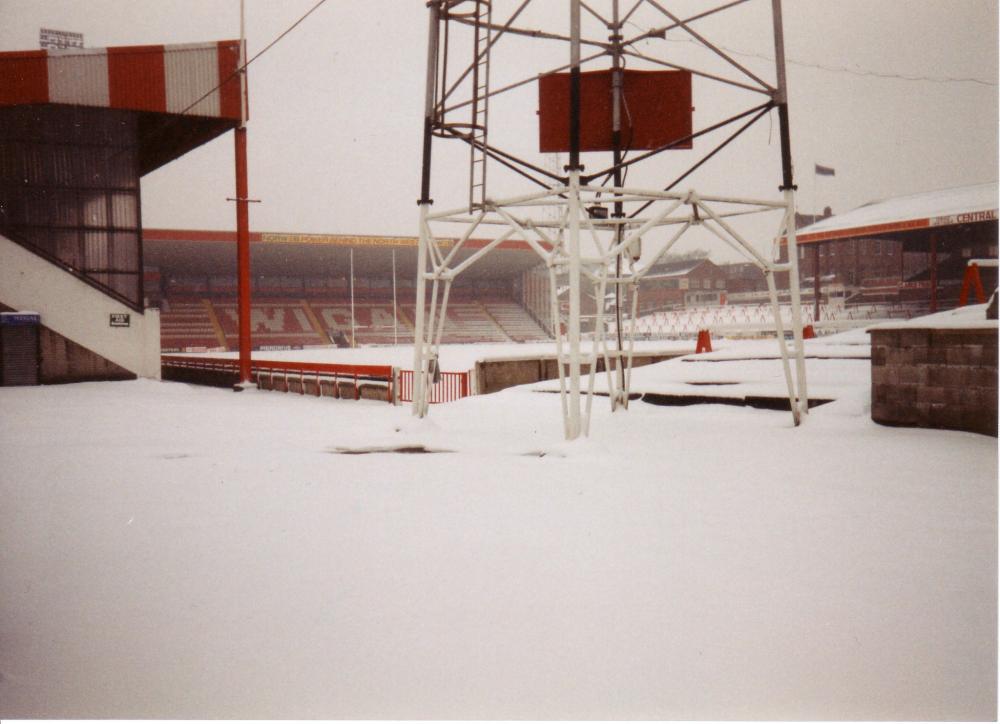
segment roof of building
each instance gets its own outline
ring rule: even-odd
[[[705,263],[715,266],[717,266],[707,258],[695,258],[668,262],[654,265],[646,277],[647,279],[656,278],[682,277],[687,275],[699,266]]]
[[[416,237],[250,231],[252,270],[253,274],[310,276],[316,274],[336,276],[346,274],[353,259],[356,276],[392,276],[394,262],[398,274],[415,274],[418,242]],[[157,267],[169,273],[211,275],[235,274],[236,233],[231,231],[160,229],[143,229],[144,265]],[[523,241],[505,240],[462,274],[462,278],[507,278],[542,263],[540,257]],[[487,239],[468,239],[456,257],[455,264],[490,243]]]
[[[851,211],[824,219],[799,230],[796,236],[797,242],[806,244],[838,239],[887,234],[926,229],[934,227],[998,221],[998,182],[991,182],[927,192],[866,203]]]
[[[146,173],[178,157],[239,124],[244,113],[246,95],[240,93],[239,41],[226,40],[207,43],[0,52],[0,107],[63,105],[130,111],[139,114],[140,173]]]

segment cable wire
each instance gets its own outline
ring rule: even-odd
[[[263,55],[279,42],[300,24],[310,15],[328,0],[319,0],[310,9],[297,20],[241,66],[236,69],[216,85],[196,100],[180,111],[177,115],[183,115],[202,101],[242,72],[252,63]]]
[[[990,87],[997,87],[999,83],[974,77],[928,76],[910,75],[884,72],[868,69],[859,69],[842,66],[831,66],[818,63],[811,63],[786,57],[787,64],[818,69],[830,72],[845,73],[860,76],[909,81],[941,83],[973,83]],[[771,61],[775,61],[774,57],[765,54],[742,51],[719,45],[717,47],[729,53],[746,57],[751,57]],[[689,38],[664,38],[665,42],[685,43],[704,48],[705,46]],[[650,32],[633,22],[629,21],[630,25],[643,32]]]

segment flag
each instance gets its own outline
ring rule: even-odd
[[[815,163],[815,175],[831,176],[835,176],[835,169],[831,167],[823,166]]]

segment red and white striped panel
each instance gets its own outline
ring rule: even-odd
[[[8,52],[0,53],[0,106],[49,103],[106,107],[127,110],[180,114],[241,120],[238,40],[208,43]]]

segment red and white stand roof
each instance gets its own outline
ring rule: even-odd
[[[78,107],[133,113],[137,118],[140,175],[145,174],[238,126],[246,104],[245,82],[241,93],[239,41],[227,40],[194,44],[36,50],[0,53],[0,111],[22,112],[27,106],[44,115],[47,109]]]
[[[981,222],[998,221],[998,186],[997,181],[905,196],[869,203],[845,213],[827,218],[799,230],[795,237],[800,245],[848,238],[854,238]]]
[[[240,120],[241,114],[240,78],[237,72],[239,63],[239,42],[234,40],[177,45],[152,45],[81,49],[0,52],[0,106],[35,104],[66,104],[126,110]]]

